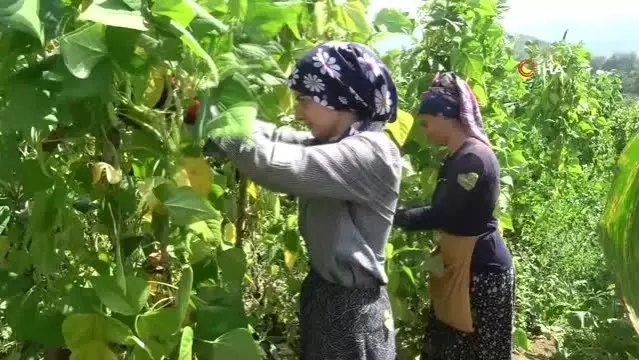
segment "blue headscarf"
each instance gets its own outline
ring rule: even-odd
[[[382,130],[384,123],[396,121],[397,112],[397,92],[389,71],[383,62],[366,46],[358,43],[337,41],[331,41],[319,45],[308,52],[302,57],[288,79],[289,87],[302,95],[309,96],[316,102],[331,109],[352,111],[358,114],[359,118],[355,126],[359,131],[370,130]]]
[[[479,104],[472,90],[466,82],[454,72],[443,72],[435,75],[430,89],[423,93],[422,101],[419,111],[420,114],[441,114],[447,117],[459,120],[469,136],[473,137],[481,141],[491,147],[491,144],[484,129],[482,117]]]

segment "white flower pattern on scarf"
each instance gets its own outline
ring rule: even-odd
[[[297,81],[298,80],[300,76],[299,73],[299,69],[296,68],[292,73],[289,78],[288,81],[289,86],[293,86],[296,85]]]
[[[391,110],[392,101],[388,89],[386,85],[382,85],[381,90],[375,90],[375,100],[376,112],[381,115],[387,114]]]
[[[313,96],[313,100],[317,103],[330,109],[334,109],[334,107],[330,106],[327,101],[326,99],[321,99],[321,98],[317,96]]]
[[[325,90],[325,85],[322,80],[321,78],[314,74],[306,74],[304,77],[304,86],[312,92],[321,92]]]
[[[320,73],[324,75],[328,74],[328,75],[332,77],[339,78],[340,74],[339,72],[341,69],[340,65],[336,64],[336,58],[332,57],[321,48],[317,52],[313,59],[315,61],[314,66],[320,69]]]
[[[370,82],[374,82],[375,78],[381,74],[381,70],[376,60],[370,55],[365,53],[362,57],[358,57],[358,62],[366,68],[366,74]]]
[[[305,54],[289,77],[288,81],[289,87],[301,95],[311,97],[314,102],[331,109],[356,112],[364,123],[395,121],[397,112],[397,95],[394,83],[386,66],[375,54],[372,50],[361,44],[341,41],[329,41],[316,47]],[[363,126],[368,129],[368,124]]]

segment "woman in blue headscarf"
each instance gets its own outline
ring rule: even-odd
[[[395,225],[406,230],[434,230],[438,244],[432,255],[440,258],[444,265],[444,271],[431,273],[430,280],[431,308],[422,360],[511,360],[514,305],[514,274],[511,256],[500,234],[494,213],[500,190],[500,168],[484,130],[478,104],[468,84],[451,71],[436,76],[430,89],[424,94],[419,111],[424,130],[430,142],[447,147],[449,151],[440,168],[437,185],[429,206],[398,210],[394,220]]]
[[[289,77],[289,87],[296,92],[298,100],[296,114],[310,129],[310,133],[300,132],[257,121],[250,139],[224,137],[211,139],[208,148],[220,148],[243,173],[266,189],[299,196],[299,229],[306,244],[310,261],[310,271],[302,286],[300,301],[301,360],[350,359],[395,360],[395,339],[391,308],[386,288],[387,278],[384,269],[384,253],[397,203],[401,176],[401,156],[398,148],[383,131],[385,123],[395,120],[397,109],[396,89],[387,68],[371,50],[361,44],[333,41],[315,47],[302,57]]]

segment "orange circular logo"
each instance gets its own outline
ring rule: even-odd
[[[536,66],[534,62],[530,59],[526,59],[519,62],[517,68],[520,75],[526,78],[530,77],[534,74],[536,70]]]

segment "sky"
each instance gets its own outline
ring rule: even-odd
[[[588,48],[596,55],[610,55],[615,52],[624,52],[639,51],[639,0],[507,0],[509,9],[502,20],[503,25],[507,32],[528,35],[547,41],[555,41],[561,39],[565,30],[568,29],[567,41],[576,42],[583,41]],[[371,14],[385,7],[394,7],[412,12],[420,6],[421,0],[371,0]]]

